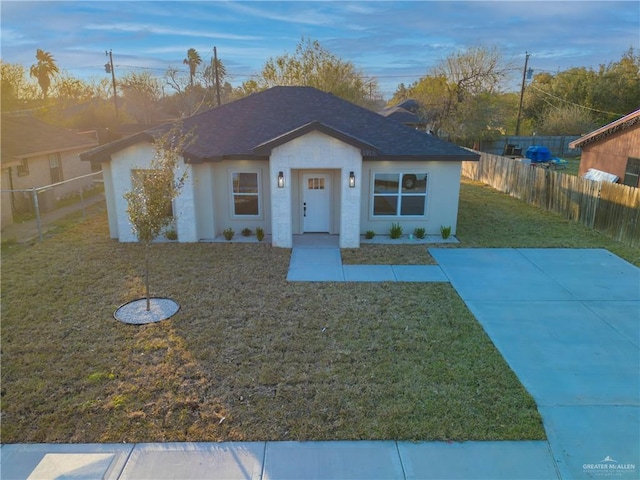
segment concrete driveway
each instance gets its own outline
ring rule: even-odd
[[[640,468],[640,269],[605,250],[597,249],[432,249],[431,253],[452,284],[536,402],[543,419],[552,452],[562,478],[591,478],[605,474],[617,478],[639,478]]]

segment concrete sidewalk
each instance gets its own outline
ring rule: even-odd
[[[6,445],[2,447],[2,480],[35,479],[72,479],[168,480],[191,479],[231,480],[236,479],[259,480],[327,480],[331,479],[368,480],[449,479],[537,480],[558,478],[547,442],[428,442],[361,441],[357,442],[271,442],[213,443],[112,444],[46,445]]]
[[[286,442],[69,445],[5,445],[0,448],[2,479],[44,478],[189,479],[410,479],[575,479],[600,477],[631,479],[640,478],[640,269],[603,249],[442,249],[429,250],[437,262],[442,281],[450,281],[528,391],[533,395],[543,419],[549,441],[495,442]],[[342,279],[335,280],[324,274],[329,281],[348,281],[337,246],[306,245],[310,250],[294,246],[289,273],[290,279],[312,276],[323,265],[340,270]],[[373,269],[365,269],[366,281],[390,281],[383,276],[377,277]]]

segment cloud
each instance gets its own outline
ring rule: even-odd
[[[617,60],[629,47],[640,48],[638,33],[640,26],[637,1],[362,1],[152,1],[2,1],[1,36],[3,61],[28,65],[33,64],[36,47],[53,52],[60,67],[80,72],[83,67],[94,73],[103,67],[105,49],[113,49],[114,60],[133,67],[161,69],[181,64],[188,48],[196,48],[204,58],[210,56],[213,45],[217,45],[219,57],[229,66],[229,73],[241,76],[259,72],[269,58],[293,52],[302,37],[315,40],[340,58],[351,62],[367,76],[378,76],[386,91],[401,82],[411,83],[453,52],[477,45],[497,47],[507,59],[522,68],[525,51],[531,54],[529,65],[535,70],[557,71],[576,66],[594,67]]]
[[[257,19],[274,21],[299,25],[325,26],[340,22],[340,17],[336,15],[322,12],[322,2],[227,2],[222,5],[236,13]],[[262,5],[267,6],[264,8],[258,8],[249,5]],[[284,3],[287,8],[280,12]]]
[[[21,33],[13,29],[3,27],[0,31],[0,41],[3,47],[8,47],[21,46],[31,44],[35,43],[34,42]]]
[[[100,24],[92,23],[83,27],[88,30],[95,30],[117,32],[124,32],[150,34],[172,36],[180,36],[202,38],[210,38],[232,40],[261,40],[263,37],[250,35],[243,35],[206,31],[168,28],[155,25],[131,23],[122,23]]]

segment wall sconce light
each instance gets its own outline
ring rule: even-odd
[[[285,181],[284,179],[284,175],[283,171],[279,171],[277,179],[277,184],[278,188],[283,188],[284,186]]]
[[[354,188],[355,186],[355,176],[353,171],[351,171],[349,175],[349,186],[350,188]]]

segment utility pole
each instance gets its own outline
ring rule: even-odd
[[[516,130],[515,135],[519,137],[520,131],[520,123],[524,92],[527,72],[528,61],[530,54],[526,51],[525,62],[523,72],[522,82],[520,96],[519,106],[517,118]]]
[[[214,66],[215,84],[216,88],[217,104],[219,106],[221,105],[220,92],[220,88],[218,70],[217,49],[214,45],[213,52],[214,50]]]
[[[105,64],[105,69],[106,73],[111,73],[112,76],[113,94],[116,117],[118,119],[118,111],[117,98],[116,83],[114,67],[113,65],[112,52],[111,50],[107,51],[109,52],[105,51],[105,55],[109,57],[109,62]]]

